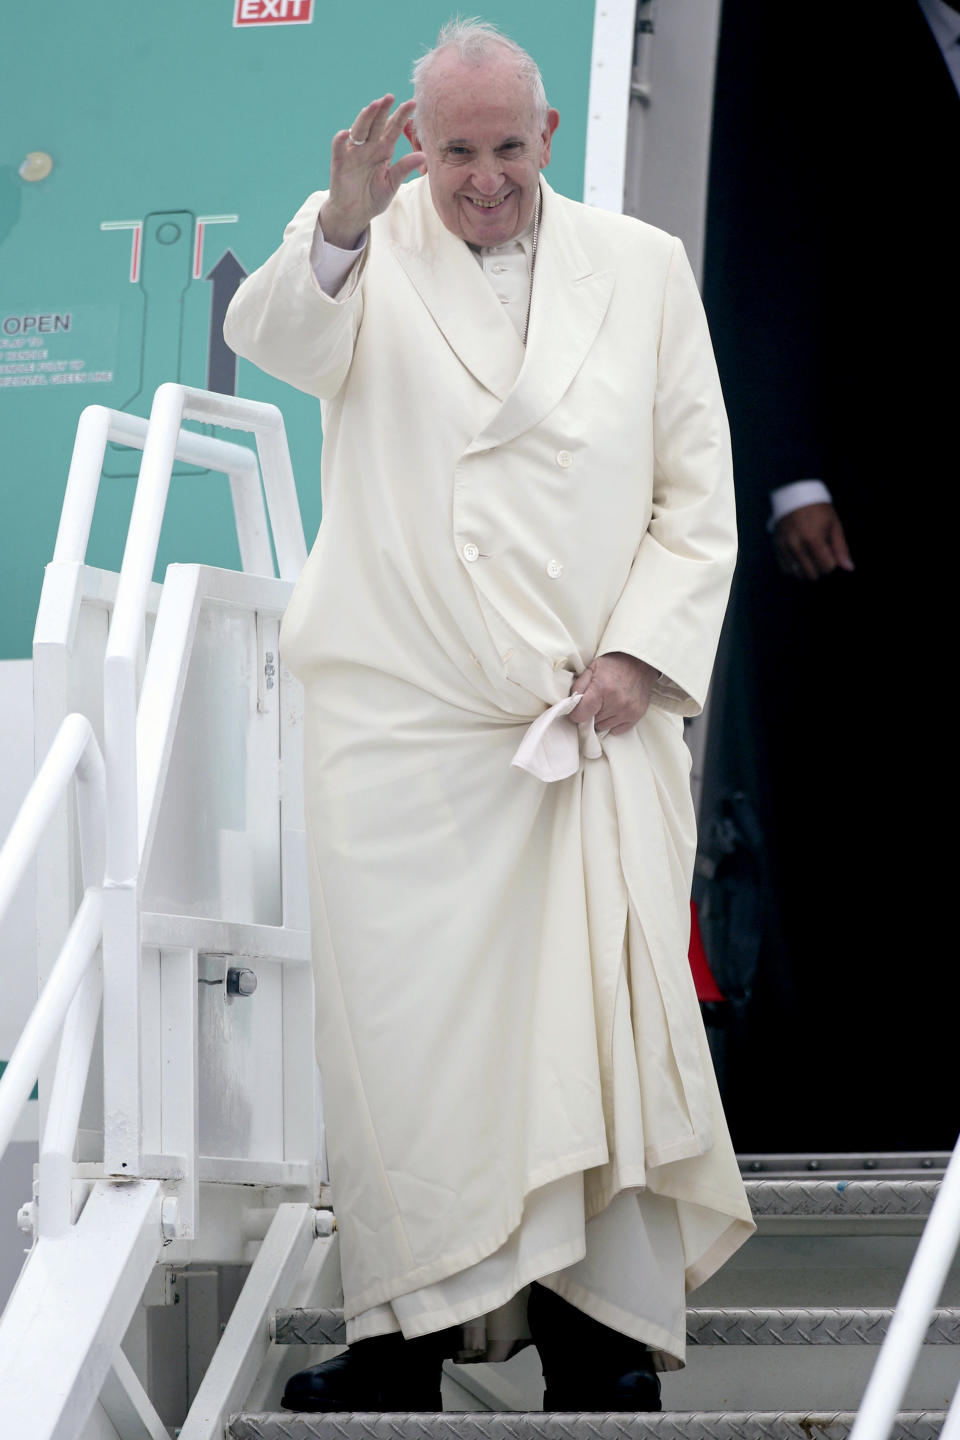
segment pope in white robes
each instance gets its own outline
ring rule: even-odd
[[[280,249],[237,291],[224,331],[236,352],[322,401],[323,525],[283,622],[282,656],[305,685],[305,768],[318,1048],[351,1356],[377,1336],[412,1341],[462,1326],[476,1355],[505,1354],[497,1339],[531,1281],[668,1368],[684,1361],[684,1293],[710,1275],[752,1232],[751,1216],[723,1117],[686,956],[695,837],[683,723],[703,705],[736,552],[728,430],[702,307],[680,241],[639,222],[561,198],[542,179],[556,124],[532,60],[487,26],[454,24],[415,71],[417,107],[374,101],[333,141],[330,191],[312,194],[288,226]],[[414,152],[392,163],[402,126]],[[605,1395],[572,1408],[617,1408]]]

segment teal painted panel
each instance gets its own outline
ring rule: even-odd
[[[0,603],[0,659],[28,656],[43,567],[51,555],[77,418],[86,403],[147,413],[153,388],[165,378],[206,386],[217,263],[229,248],[249,271],[277,245],[284,225],[308,192],[326,184],[330,135],[349,123],[364,103],[389,89],[406,98],[410,66],[452,11],[451,0],[409,0],[405,5],[316,0],[313,23],[233,27],[234,0],[169,0],[149,6],[110,0],[4,8],[0,23],[0,93],[4,94],[0,187],[0,422],[5,550]],[[563,193],[581,197],[593,11],[591,0],[529,0],[521,7],[492,0],[483,13],[529,49],[541,63],[550,100],[562,113],[549,179]],[[157,573],[171,560],[238,564],[226,480],[187,468],[174,476]],[[319,406],[240,362],[238,392],[279,404],[285,413],[308,539],[319,524]],[[91,563],[118,568],[138,458],[117,450],[108,459],[89,552]],[[30,151],[47,151],[55,163],[48,177],[32,184],[20,178],[19,164]]]
[[[36,1082],[30,1094],[29,1099],[34,1101],[38,1100],[38,1086]],[[0,1078],[1,1080],[9,1062],[6,1060],[0,1059]]]

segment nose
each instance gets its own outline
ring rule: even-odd
[[[504,177],[501,169],[494,159],[487,162],[478,162],[477,166],[472,175],[472,182],[477,192],[485,196],[492,197],[499,191],[502,186]]]

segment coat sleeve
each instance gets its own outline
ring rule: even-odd
[[[369,239],[360,262],[334,299],[324,293],[317,282],[309,258],[324,191],[311,195],[286,228],[281,246],[265,263],[242,283],[231,301],[224,323],[224,336],[231,349],[267,373],[321,399],[331,398],[341,388],[350,367],[363,312],[362,274],[370,247]]]
[[[679,239],[675,240],[666,278],[658,356],[658,374],[654,413],[654,470],[652,514],[625,585],[604,632],[598,654],[620,651],[640,657],[664,673],[654,692],[654,702],[682,715],[697,715],[703,707],[735,563],[736,526],[729,431],[706,320],[692,272]]]

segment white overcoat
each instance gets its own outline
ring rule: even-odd
[[[284,619],[281,653],[306,687],[305,768],[317,1021],[332,1183],[340,1226],[347,1317],[455,1274],[498,1250],[523,1220],[525,1196],[559,1177],[584,1171],[588,1216],[625,1188],[648,1188],[676,1199],[689,1288],[703,1281],[751,1232],[750,1213],[722,1113],[686,955],[695,835],[681,716],[697,714],[704,699],[735,557],[735,526],[728,432],[702,306],[680,242],[642,223],[570,202],[545,185],[526,352],[469,248],[439,222],[425,180],[413,181],[373,224],[362,264],[335,299],[320,291],[309,257],[322,194],[312,195],[288,227],[281,247],[236,293],[224,331],[237,353],[323,401],[323,525]],[[550,785],[509,763],[527,725],[569,692],[573,676],[604,651],[628,651],[664,672],[645,719]]]

